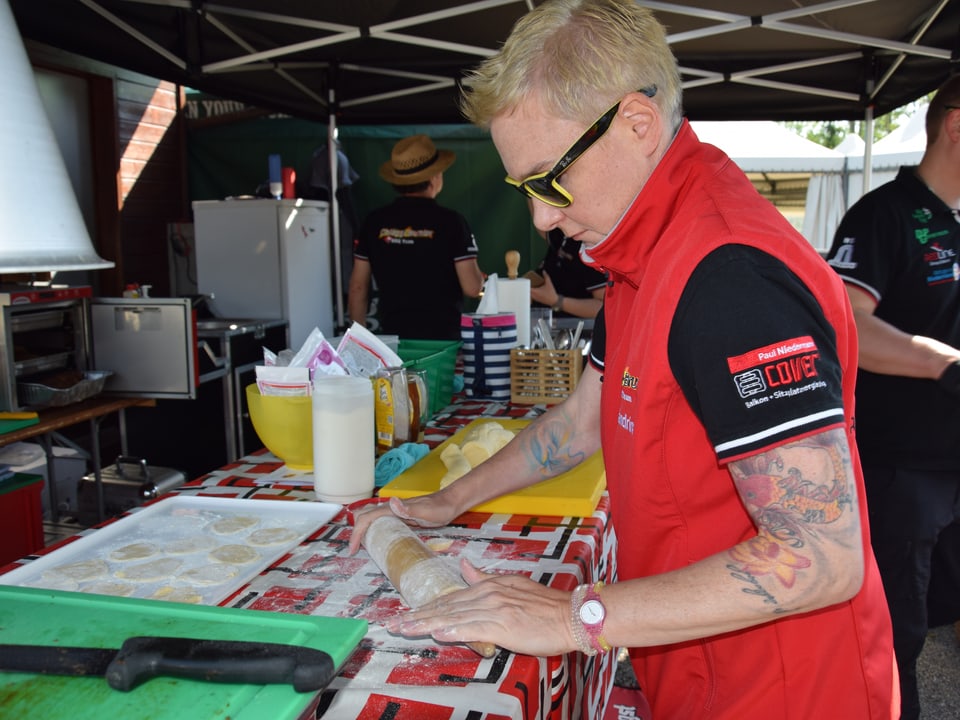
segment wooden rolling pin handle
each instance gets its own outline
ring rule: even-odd
[[[411,608],[416,608],[450,592],[468,587],[461,577],[439,556],[423,543],[403,521],[391,514],[376,519],[366,531],[363,543],[371,557]],[[491,657],[497,652],[494,643],[480,642],[467,642],[467,646],[485,658]]]
[[[514,250],[510,250],[505,253],[505,260],[509,279],[516,279],[518,276],[518,270],[520,262],[520,255],[518,251]]]

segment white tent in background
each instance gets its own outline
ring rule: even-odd
[[[819,250],[827,250],[832,243],[833,235],[845,211],[863,195],[864,141],[856,136],[848,135],[836,149],[846,156],[846,169],[840,174],[820,174],[812,176],[808,189],[803,232]],[[926,146],[925,112],[919,112],[887,136],[875,143],[872,148],[870,190],[894,179],[901,166],[918,165]]]
[[[690,124],[700,140],[718,147],[731,157],[745,173],[778,173],[839,172],[843,170],[845,158],[843,154],[808,140],[773,121],[695,121]]]
[[[690,123],[699,138],[722,149],[749,177],[758,191],[773,202],[804,234],[817,247],[824,242],[815,230],[808,231],[806,218],[810,213],[808,183],[814,178],[822,178],[819,185],[824,193],[837,192],[842,197],[841,179],[846,161],[844,154],[805,139],[774,121],[707,122],[695,121]],[[814,226],[821,224],[826,228],[825,220],[816,219]],[[836,207],[835,202],[827,207]]]

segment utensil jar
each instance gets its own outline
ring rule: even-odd
[[[316,498],[321,501],[345,504],[371,497],[373,493],[375,457],[374,444],[374,407],[373,388],[369,378],[354,376],[332,376],[322,375],[314,378],[312,399],[313,431],[314,483]]]

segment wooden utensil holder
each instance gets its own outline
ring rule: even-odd
[[[560,402],[571,394],[579,381],[582,371],[583,357],[581,349],[557,350],[513,348],[511,352],[510,368],[511,372],[511,401],[516,404],[555,404]]]

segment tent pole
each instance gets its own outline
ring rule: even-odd
[[[343,327],[344,323],[343,290],[339,213],[339,204],[337,196],[338,184],[338,149],[335,104],[335,92],[331,87],[329,91],[328,152],[328,160],[330,164],[330,218],[331,236],[330,241],[333,248],[333,269],[337,328]]]

